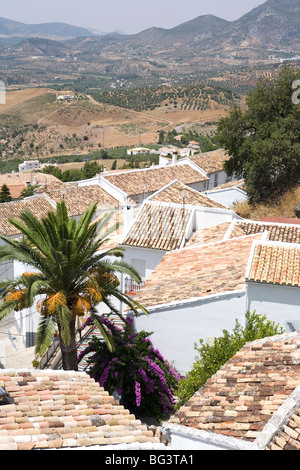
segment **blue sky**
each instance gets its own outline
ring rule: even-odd
[[[237,19],[254,8],[262,4],[265,0],[249,0],[245,1],[239,0],[115,0],[111,1],[95,0],[53,0],[49,1],[41,0],[10,0],[2,3],[0,10],[0,16],[25,23],[62,22],[95,29],[106,32],[118,30],[133,34],[152,26],[170,28],[201,15],[211,14],[231,21]]]

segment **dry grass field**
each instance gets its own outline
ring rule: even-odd
[[[275,204],[271,205],[263,204],[259,204],[251,206],[248,202],[244,202],[236,204],[233,209],[238,214],[244,218],[249,219],[256,220],[260,220],[261,218],[270,217],[296,218],[294,210],[296,206],[300,200],[300,186],[298,188],[283,195],[281,199]]]
[[[32,88],[7,92],[7,104],[0,106],[0,125],[14,127],[31,126],[38,125],[39,129],[30,129],[30,133],[26,131],[25,140],[21,147],[23,159],[30,158],[49,157],[62,154],[83,154],[101,148],[144,146],[157,143],[159,130],[163,129],[167,131],[181,125],[196,123],[215,122],[227,114],[227,109],[213,102],[211,104],[211,109],[204,111],[197,111],[193,110],[185,111],[166,103],[152,111],[140,112],[99,103],[89,96],[81,95],[71,102],[60,102],[56,100],[57,91],[46,88]],[[6,156],[15,153],[12,146],[2,155]]]

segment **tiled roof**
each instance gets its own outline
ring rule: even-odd
[[[242,190],[244,190],[245,181],[242,179],[240,180],[235,180],[227,182],[223,184],[210,189],[206,190],[207,193],[215,191],[217,191],[225,189],[238,188]]]
[[[0,174],[0,188],[4,183],[8,186],[12,198],[15,199],[20,198],[22,192],[25,188],[28,183],[32,185],[38,184],[43,185],[47,183],[60,181],[52,175],[47,175],[42,173],[28,172],[22,172],[19,173]]]
[[[31,184],[31,185],[38,184],[44,185],[48,183],[60,181],[52,175],[39,172],[35,172],[29,171],[31,172],[12,173],[4,174],[0,174],[0,188],[4,183],[8,186],[23,185],[23,188],[27,182]]]
[[[202,169],[209,174],[221,171],[223,170],[224,164],[229,158],[228,153],[222,149],[217,150],[205,153],[197,154],[189,157],[190,160]]]
[[[201,430],[255,443],[262,436],[262,432],[273,416],[286,401],[300,384],[300,337],[299,333],[284,334],[258,340],[248,343],[225,365],[180,409],[170,421],[197,430]],[[294,418],[298,425],[295,433],[295,423],[293,437],[299,436],[299,416]]]
[[[247,278],[248,281],[260,282],[270,284],[285,285],[295,287],[300,287],[300,245],[277,243],[258,243],[255,246],[250,264],[250,268]]]
[[[0,234],[7,236],[11,236],[20,234],[19,230],[12,225],[9,220],[12,218],[19,218],[21,212],[25,211],[29,211],[35,215],[39,219],[47,216],[50,211],[55,211],[55,205],[50,202],[47,197],[42,195],[40,196],[35,196],[27,198],[23,200],[4,203],[0,204]]]
[[[155,203],[145,203],[142,207],[129,232],[123,241],[122,245],[132,246],[166,251],[173,250],[180,248],[185,239],[186,228],[192,213],[191,209],[179,206]]]
[[[235,223],[231,235],[232,238],[243,235],[248,235],[258,233],[268,232],[267,239],[271,241],[277,241],[291,243],[300,243],[300,226],[288,224],[283,224],[267,223],[252,221],[240,221]]]
[[[184,204],[207,207],[209,208],[228,209],[221,204],[210,199],[201,193],[193,189],[177,180],[176,180],[157,193],[148,199],[154,201],[167,202],[169,203]]]
[[[300,450],[300,407],[290,416],[289,416],[283,425],[278,431],[272,440],[269,444],[267,448],[269,450],[287,450],[291,451]]]
[[[161,167],[157,167],[140,170],[132,170],[112,175],[104,176],[106,180],[122,190],[130,196],[157,191],[176,179],[187,185],[204,181],[207,181],[207,177],[187,164],[180,165],[172,165]]]
[[[224,238],[230,226],[230,222],[225,222],[211,227],[201,228],[196,230],[191,237],[187,242],[185,246],[190,246],[195,245],[212,243],[224,240]]]
[[[8,370],[0,370],[0,384],[14,401],[14,403],[0,406],[0,450],[18,450],[76,448],[97,446],[96,448],[105,449],[109,446],[113,446],[117,449],[121,445],[137,449],[148,443],[153,449],[158,443],[158,439],[138,420],[84,372],[41,370],[24,371]]]
[[[245,275],[251,248],[254,240],[261,240],[261,235],[251,236],[208,245],[200,245],[166,253],[135,298],[142,305],[147,308],[180,301],[202,298],[211,295],[243,289],[245,285]]]
[[[94,202],[98,202],[98,209],[116,208],[119,207],[119,202],[106,191],[98,185],[84,186],[80,187],[74,184],[69,185],[67,184],[57,184],[53,185],[49,184],[46,188],[41,188],[39,192],[45,192],[53,201],[58,202],[64,200],[67,206],[69,215],[74,216],[83,214]]]

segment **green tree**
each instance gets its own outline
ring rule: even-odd
[[[161,131],[160,129],[159,134],[158,144],[164,144],[165,138],[165,133],[162,129]]]
[[[98,162],[94,161],[92,162],[85,162],[85,163],[82,170],[84,174],[84,177],[87,179],[93,178],[95,175],[101,172],[101,170]]]
[[[24,188],[21,193],[21,197],[24,198],[30,197],[34,195],[34,190],[40,185],[35,185],[31,186],[31,185]]]
[[[56,177],[57,179],[62,180],[63,176],[63,174],[61,170],[57,167],[53,165],[48,165],[41,171],[46,174],[50,174]]]
[[[228,175],[238,175],[245,178],[246,190],[251,203],[268,202],[276,202],[283,193],[292,189],[300,183],[300,105],[295,105],[292,100],[293,91],[292,86],[293,82],[300,77],[299,72],[295,71],[289,67],[284,67],[279,73],[277,77],[271,79],[267,78],[260,80],[254,90],[249,93],[246,100],[246,110],[236,107],[232,109],[228,117],[221,119],[218,128],[218,137],[221,144],[228,152],[230,157],[225,164],[225,169]]]
[[[110,218],[106,215],[99,224],[92,222],[96,211],[96,203],[81,217],[79,222],[69,217],[65,203],[58,203],[56,212],[51,212],[40,221],[31,213],[24,210],[19,219],[12,219],[11,223],[23,234],[22,240],[13,240],[1,235],[1,239],[7,243],[0,247],[0,261],[17,260],[27,266],[32,266],[35,272],[25,272],[18,279],[2,281],[0,285],[1,295],[3,302],[0,306],[0,320],[13,311],[17,311],[33,306],[38,298],[37,309],[41,314],[36,343],[36,354],[42,356],[51,344],[54,332],[58,329],[62,356],[63,369],[68,370],[77,370],[76,325],[76,317],[94,312],[97,305],[103,301],[114,313],[124,317],[111,305],[111,296],[123,302],[137,313],[139,308],[144,309],[118,289],[119,283],[116,273],[126,273],[138,282],[142,281],[138,273],[121,259],[124,253],[122,249],[115,248],[106,252],[99,251],[111,230],[101,235]],[[100,324],[99,326],[110,348],[113,344],[111,337],[107,331]],[[109,262],[107,256],[116,256],[115,262]]]
[[[62,174],[62,181],[64,182],[79,181],[85,179],[85,175],[83,171],[79,169],[75,168],[72,168],[72,169],[64,171]]]
[[[111,170],[116,170],[117,168],[117,160],[115,159],[112,165]]]
[[[12,199],[10,191],[7,185],[5,184],[3,184],[0,191],[0,203],[10,202]]]
[[[201,340],[199,349],[195,344],[195,349],[199,355],[198,359],[194,362],[193,366],[184,379],[179,382],[179,386],[176,394],[179,400],[178,407],[179,407],[190,399],[207,381],[211,377],[224,365],[248,342],[274,335],[283,333],[284,329],[270,320],[267,320],[266,316],[248,312],[246,315],[246,325],[244,329],[237,320],[234,330],[231,334],[227,330],[223,330],[223,336],[214,340],[214,344],[210,345]]]

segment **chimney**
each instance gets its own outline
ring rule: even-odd
[[[177,151],[174,151],[172,155],[172,164],[176,164],[178,160],[178,156]]]

